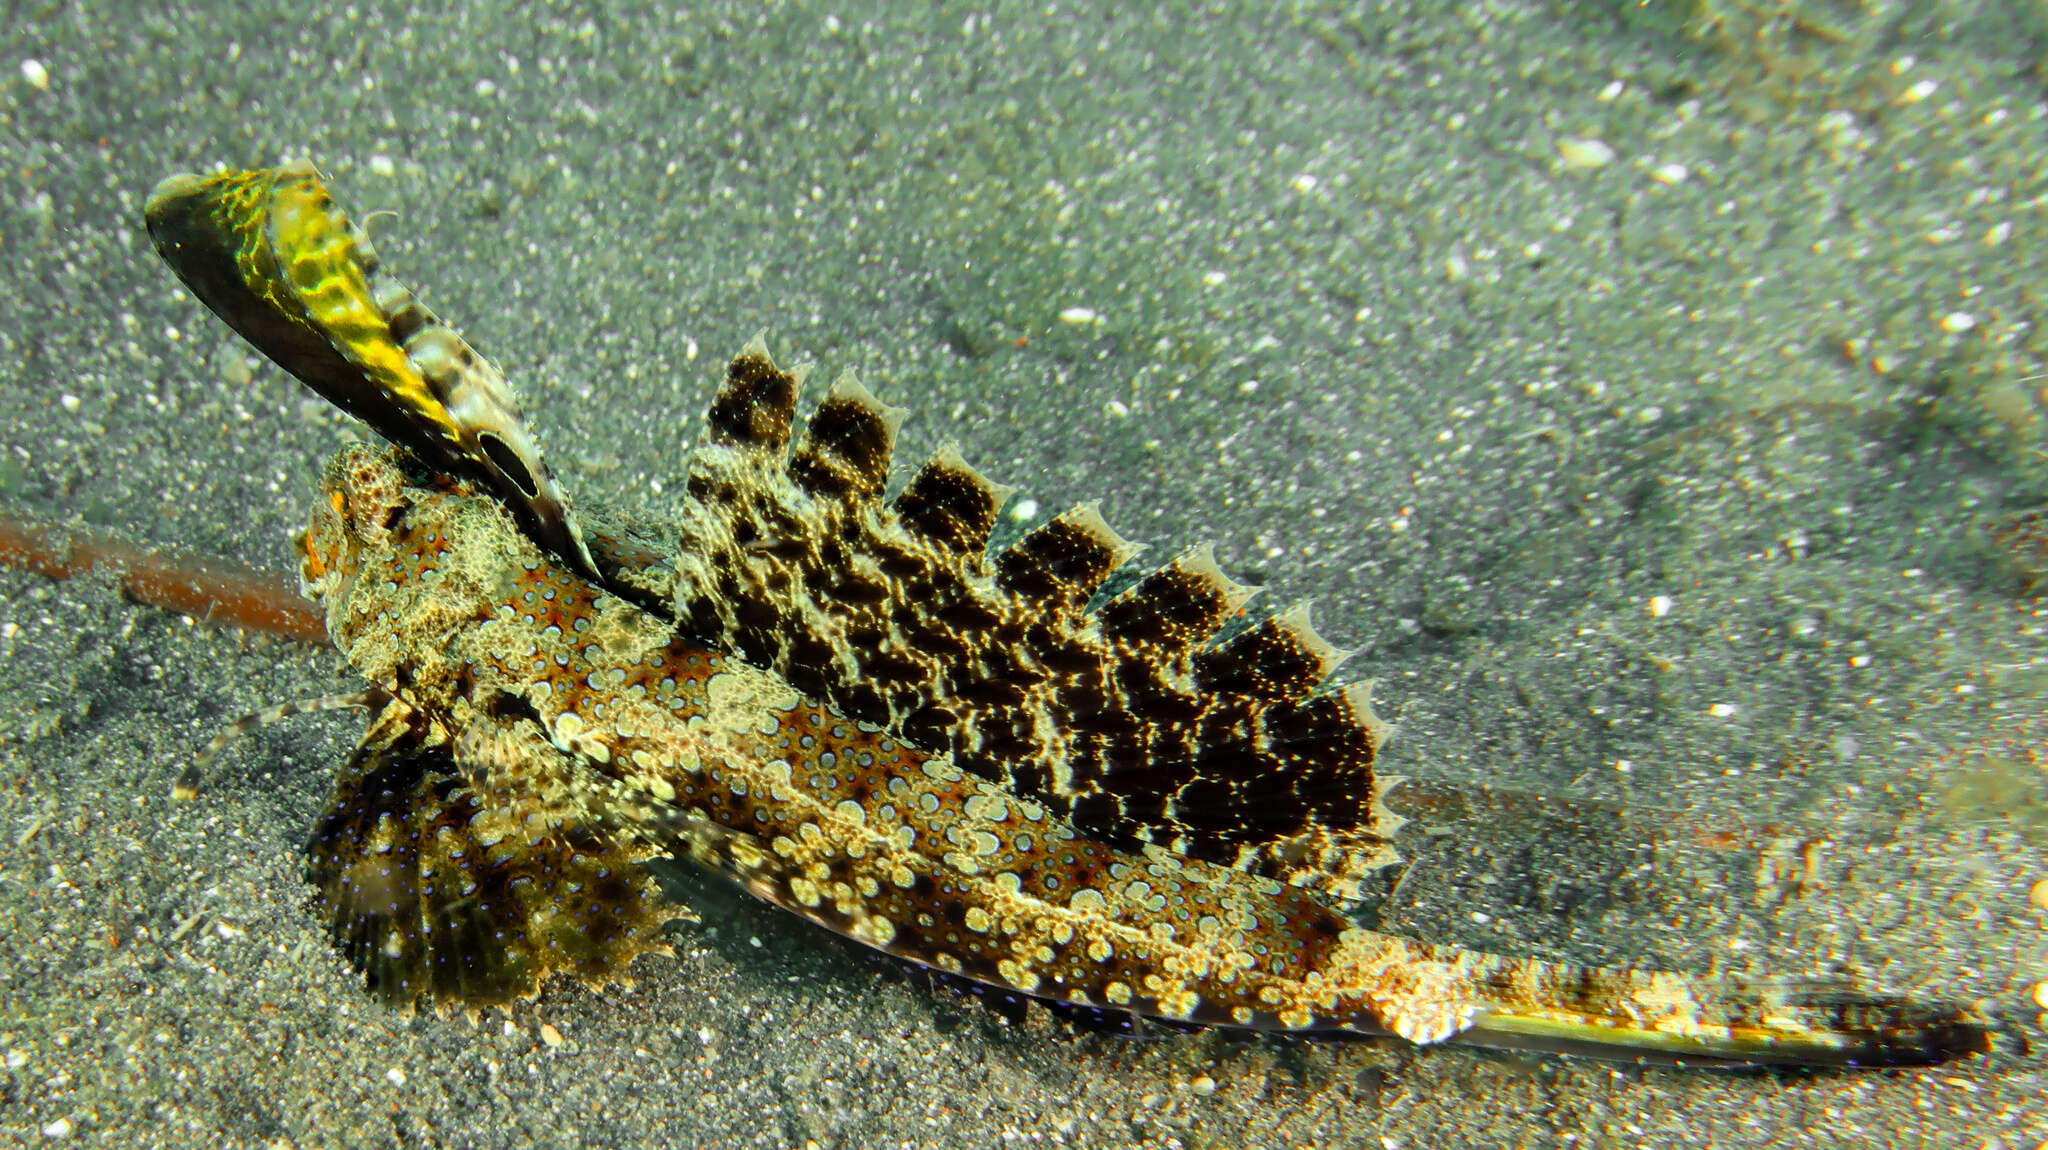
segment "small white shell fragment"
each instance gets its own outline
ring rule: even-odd
[[[1315,175],[1308,173],[1301,173],[1293,178],[1291,185],[1297,192],[1306,193],[1313,191],[1319,184],[1319,180]]]
[[[1676,162],[1668,162],[1651,169],[1649,175],[1652,180],[1668,186],[1680,184],[1689,178],[1690,172],[1686,165]]]
[[[1126,419],[1130,414],[1130,409],[1127,404],[1115,399],[1111,399],[1105,403],[1104,408],[1105,414],[1112,419]]]
[[[1938,89],[1940,83],[1931,79],[1922,79],[1909,87],[1896,98],[1894,103],[1900,105],[1914,104],[1925,100]]]
[[[1558,141],[1557,148],[1565,168],[1572,170],[1586,170],[1601,167],[1613,161],[1616,154],[1613,148],[1600,140],[1584,138],[1566,138]]]
[[[47,91],[50,85],[50,78],[46,68],[39,60],[32,57],[23,59],[19,66],[20,73],[25,81],[38,90]]]
[[[1227,283],[1228,277],[1226,272],[1219,270],[1211,270],[1203,273],[1201,277],[1203,284],[1212,287],[1219,287]]]
[[[1976,326],[1975,317],[1968,312],[1956,311],[1947,314],[1938,322],[1943,330],[1952,334],[1958,334],[1969,331]]]
[[[74,1124],[67,1118],[59,1118],[39,1128],[42,1134],[46,1138],[53,1140],[65,1140],[70,1138],[74,1132]]]
[[[248,361],[237,344],[224,342],[214,355],[213,360],[216,373],[221,382],[233,387],[246,387],[254,381],[254,374]]]
[[[1063,323],[1078,326],[1095,324],[1100,322],[1100,315],[1095,309],[1083,306],[1071,306],[1061,310],[1058,314],[1058,319]]]
[[[1739,711],[1735,705],[1727,703],[1715,703],[1709,707],[1709,714],[1717,718],[1731,718]]]
[[[1670,595],[1657,595],[1650,598],[1647,604],[1650,615],[1654,618],[1662,618],[1668,615],[1675,604],[1675,600]]]
[[[1017,500],[1011,508],[1009,513],[1012,519],[1019,522],[1027,522],[1036,517],[1039,509],[1038,500],[1027,497]]]
[[[401,1068],[393,1067],[386,1071],[384,1076],[391,1085],[402,1087],[407,1083],[407,1076]]]
[[[60,405],[68,412],[77,412],[81,405],[81,398],[75,395],[67,393],[60,395]]]
[[[2044,912],[2048,912],[2048,877],[2036,882],[2031,886],[2029,894],[2030,901],[2034,907]],[[9,1052],[11,1057],[13,1052]]]
[[[2048,1010],[2048,980],[2035,983],[2031,990],[2031,997],[2034,1003],[2044,1010]]]

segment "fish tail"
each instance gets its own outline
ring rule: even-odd
[[[1741,1068],[1914,1067],[1936,1065],[1988,1049],[1988,1032],[1956,1006],[1861,990],[1823,979],[1756,981],[1552,963],[1481,954],[1360,931],[1346,943],[1352,957],[1366,956],[1350,976],[1374,988],[1363,995],[1377,1028],[1420,1042],[1449,1041],[1492,1048],[1561,1053],[1648,1065]]]
[[[1589,1011],[1559,1004],[1536,1009],[1506,1008],[1483,1012],[1458,1041],[1488,1047],[1556,1052],[1646,1064],[1739,1068],[1923,1067],[1937,1065],[1988,1049],[1988,1034],[1954,1006],[1828,986],[1780,986],[1764,989],[1717,986],[1662,974],[1641,976],[1653,999],[1675,984],[1683,989],[1685,1008],[1662,1013],[1634,1008]]]

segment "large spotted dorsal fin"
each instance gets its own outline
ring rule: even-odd
[[[846,377],[832,387],[800,436],[793,431],[801,375],[777,368],[758,339],[735,360],[713,403],[688,477],[689,500],[667,578],[676,616],[686,633],[781,675],[799,690],[1061,812],[1087,835],[1120,847],[1149,843],[1348,897],[1365,871],[1392,858],[1385,841],[1397,819],[1383,808],[1372,765],[1384,734],[1361,685],[1330,693],[1321,687],[1342,656],[1314,632],[1303,607],[1281,612],[1216,642],[1251,594],[1224,576],[1207,547],[1185,552],[1089,612],[1091,598],[1136,552],[1087,504],[1051,518],[992,556],[985,548],[1009,489],[988,481],[947,447],[923,464],[891,502],[882,498],[900,414]]]

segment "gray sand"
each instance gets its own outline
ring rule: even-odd
[[[376,231],[386,260],[520,382],[562,477],[586,501],[663,510],[720,361],[764,327],[779,357],[856,370],[884,398],[913,407],[905,463],[945,441],[1049,511],[1088,498],[1159,559],[1202,537],[1281,605],[1306,596],[1400,727],[1388,769],[1476,792],[1481,784],[1634,807],[1637,815],[1433,812],[1403,842],[1413,864],[1379,912],[1391,929],[1523,954],[1788,975],[1827,971],[1973,1007],[2000,1025],[1996,1052],[1935,1072],[1744,1078],[1388,1045],[1075,1038],[1041,1016],[1019,1030],[746,898],[696,883],[685,894],[704,915],[626,991],[556,986],[509,1016],[401,1019],[371,1003],[306,911],[296,847],[361,719],[345,712],[263,731],[226,759],[194,805],[167,800],[168,781],[226,717],[353,684],[338,657],[124,603],[106,579],[60,584],[0,571],[0,1140],[111,1145],[2035,1146],[2048,1136],[2036,983],[2048,977],[2048,931],[2028,887],[2048,877],[2041,623],[1974,528],[2041,497],[2044,132],[2041,5],[1812,3],[1804,29],[1718,3],[1500,3],[1171,9],[1153,18],[1053,5],[667,14],[502,5],[423,15],[375,3],[270,12],[48,4],[10,8],[0,39],[0,498],[13,507],[278,569],[322,459],[357,431],[236,342],[157,265],[138,222],[143,196],[168,172],[314,158]]]

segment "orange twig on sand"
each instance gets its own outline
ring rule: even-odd
[[[209,621],[272,633],[310,644],[324,645],[329,641],[323,614],[318,607],[299,596],[279,575],[252,570],[229,561],[199,557],[169,549],[149,549],[108,534],[26,520],[0,510],[0,565],[33,571],[55,580],[69,579],[98,567],[116,573],[122,592],[135,601]]]

